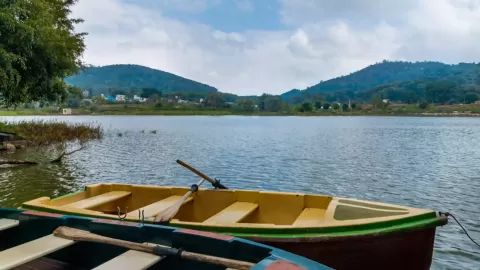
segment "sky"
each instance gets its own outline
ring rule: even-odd
[[[169,72],[216,87],[219,91],[242,95],[279,94],[295,88],[302,89],[328,79],[348,74],[383,60],[422,61],[438,61],[450,64],[462,62],[478,62],[480,58],[480,0],[269,0],[80,0],[73,8],[72,17],[81,17],[86,21],[75,28],[77,32],[89,32],[85,40],[87,46],[83,59],[87,64],[98,65],[123,64],[138,64]]]

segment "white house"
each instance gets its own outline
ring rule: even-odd
[[[62,114],[66,115],[70,115],[72,112],[71,108],[63,108],[62,113]]]
[[[88,98],[89,96],[89,91],[88,90],[84,90],[82,93],[82,94],[84,98]]]
[[[142,102],[146,102],[147,99],[145,98],[139,97],[141,96],[134,95],[133,98],[134,101]]]
[[[124,95],[116,95],[116,101],[126,101],[126,96]]]

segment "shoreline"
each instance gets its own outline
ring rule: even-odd
[[[289,116],[312,117],[327,117],[331,116],[335,117],[344,116],[373,116],[380,117],[378,116],[389,117],[480,117],[480,113],[462,113],[458,112],[452,113],[436,113],[432,112],[404,113],[361,113],[360,111],[351,113],[270,113],[266,112],[260,113],[240,113],[225,111],[176,111],[171,110],[169,111],[150,111],[130,113],[128,112],[115,112],[111,113],[107,112],[101,113],[96,113],[78,112],[70,114],[50,113],[42,111],[21,111],[17,112],[11,111],[0,111],[0,117],[19,116],[97,116]]]

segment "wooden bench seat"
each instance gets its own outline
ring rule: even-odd
[[[305,208],[297,218],[293,224],[294,225],[304,226],[307,225],[315,225],[323,222],[325,214],[326,209],[312,208]]]
[[[202,222],[206,224],[223,223],[236,223],[241,221],[254,211],[259,207],[257,203],[243,202],[236,202],[221,211],[213,216]]]
[[[148,205],[144,207],[140,208],[140,211],[144,210],[144,216],[145,218],[149,218],[155,216],[162,211],[176,203],[184,196],[174,195],[164,199]],[[128,213],[128,216],[130,216],[138,218],[138,209]],[[193,199],[192,197],[188,197],[183,204],[184,205],[192,201]]]
[[[55,236],[51,234],[44,237],[40,238],[34,240],[12,248],[0,252],[0,269],[9,269],[22,264],[26,263],[54,252],[58,250],[73,244],[74,241],[61,238]]]
[[[18,220],[6,219],[0,218],[0,231],[5,230],[10,228],[15,227],[19,224],[19,222]]]
[[[130,250],[94,268],[94,270],[115,270],[120,269],[143,270],[149,268],[164,258],[164,257],[144,252],[137,251],[133,250]]]
[[[122,191],[113,191],[105,193],[95,196],[82,200],[72,203],[63,206],[66,207],[85,209],[90,209],[101,205],[107,203],[126,197],[132,194],[130,193],[132,192]]]

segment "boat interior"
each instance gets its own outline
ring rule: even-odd
[[[185,201],[170,223],[179,223],[214,226],[255,227],[316,227],[355,224],[401,218],[432,211],[380,203],[318,195],[294,193],[240,190],[210,189],[200,189]],[[185,193],[190,189],[186,187],[174,187],[139,185],[113,184],[93,184],[85,187],[84,191],[79,192],[52,199],[48,197],[43,197],[24,203],[21,208],[64,212],[92,216],[115,218],[124,217],[128,220],[143,220],[147,222],[153,221],[156,215],[180,200]]]
[[[225,269],[225,267],[209,263],[182,259],[175,256],[164,257],[101,243],[78,241],[74,241],[58,237],[51,233],[60,226],[66,226],[91,232],[96,234],[123,240],[164,245],[182,249],[191,252],[250,262],[257,265],[268,264],[277,259],[270,248],[235,238],[224,239],[209,235],[201,234],[197,231],[161,226],[134,226],[111,220],[86,218],[30,211],[22,211],[15,209],[0,209],[0,269],[40,269],[44,270],[51,269],[59,270],[64,269],[74,270],[83,269],[111,270],[124,269],[134,270],[139,269]],[[289,256],[297,257],[301,261],[306,259],[291,254],[286,256],[283,260],[289,260]]]

